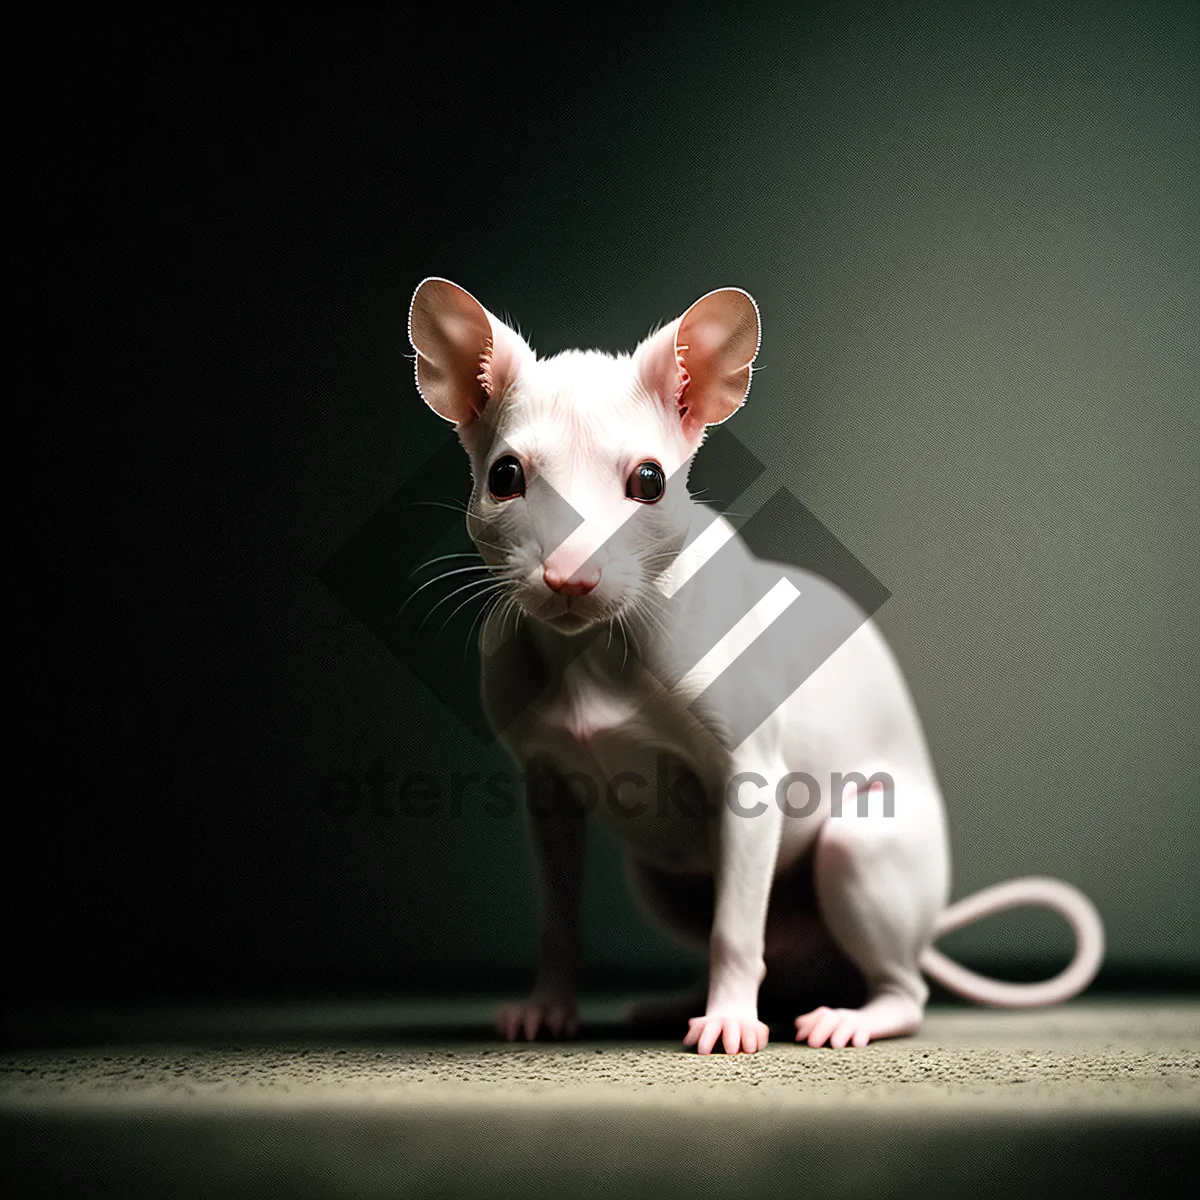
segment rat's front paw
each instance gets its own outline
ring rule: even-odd
[[[696,1045],[698,1054],[711,1054],[719,1039],[726,1054],[753,1053],[766,1047],[768,1040],[768,1026],[758,1019],[754,1009],[730,1012],[714,1011],[704,1016],[690,1019],[688,1032],[684,1040],[684,1046]]]
[[[540,997],[534,996],[527,1001],[504,1005],[496,1014],[495,1025],[497,1032],[508,1041],[514,1041],[523,1035],[527,1040],[534,1041],[543,1028],[554,1037],[572,1037],[577,1033],[579,1024],[577,1003],[574,999]]]

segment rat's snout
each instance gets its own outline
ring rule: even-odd
[[[600,583],[601,569],[598,565],[586,564],[571,573],[567,573],[555,564],[547,562],[543,569],[543,577],[546,584],[550,589],[569,598],[585,595],[593,590]]]
[[[548,532],[542,542],[541,573],[545,591],[532,603],[552,621],[565,616],[561,609],[565,599],[567,613],[583,621],[599,618],[605,608],[603,597],[613,579],[601,579],[610,564],[610,552],[606,542],[611,533],[609,522],[593,515],[569,532],[557,544],[553,544],[552,534]],[[573,509],[588,511],[585,501],[577,497],[573,502]]]

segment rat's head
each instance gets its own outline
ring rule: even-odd
[[[438,415],[453,422],[472,463],[473,484],[467,528],[483,558],[510,582],[511,593],[527,614],[566,634],[644,610],[654,581],[684,545],[691,518],[687,468],[709,425],[724,421],[745,401],[759,341],[759,313],[749,294],[733,288],[711,292],[628,354],[571,351],[541,360],[521,337],[454,283],[433,277],[422,282],[412,300],[409,328],[421,396]]]

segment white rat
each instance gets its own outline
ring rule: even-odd
[[[625,844],[634,888],[655,917],[678,935],[708,944],[708,1001],[690,1017],[684,1042],[703,1052],[755,1052],[768,1042],[757,1006],[763,977],[814,982],[831,949],[856,968],[864,996],[859,1007],[818,1007],[795,1018],[796,1038],[814,1046],[852,1047],[918,1030],[929,991],[921,973],[976,1001],[1010,1007],[1066,1000],[1089,984],[1103,956],[1103,929],[1095,908],[1078,890],[1052,879],[1024,879],[991,888],[948,909],[949,855],[941,795],[914,704],[885,640],[842,592],[815,574],[754,558],[731,524],[688,494],[688,467],[709,426],[727,420],[746,399],[760,338],[759,310],[749,295],[735,287],[711,292],[626,355],[571,351],[540,360],[525,340],[454,283],[430,277],[415,290],[409,320],[419,392],[435,413],[453,423],[471,460],[474,482],[466,519],[493,602],[482,626],[484,707],[493,727],[530,780],[530,821],[541,896],[540,968],[532,998],[498,1013],[498,1028],[509,1038],[576,1031],[585,799]],[[1049,905],[1070,921],[1078,944],[1072,965],[1045,984],[1015,985],[976,976],[932,949],[939,934],[993,912],[1028,902]],[[650,795],[641,785],[666,777],[670,796]],[[780,614],[790,608],[800,619],[782,639]],[[843,784],[852,791],[839,814]]]

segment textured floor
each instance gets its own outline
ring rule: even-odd
[[[1081,1002],[1032,1014],[947,1008],[932,1012],[920,1035],[855,1051],[814,1050],[779,1040],[758,1056],[700,1058],[669,1042],[623,1042],[611,1024],[612,1006],[592,1006],[583,1041],[568,1044],[500,1045],[482,1033],[477,1005],[330,1007],[216,1014],[145,1014],[141,1046],[128,1040],[137,1030],[102,1015],[75,1033],[110,1043],[11,1053],[0,1060],[0,1101],[5,1169],[27,1190],[87,1189],[132,1194],[230,1194],[248,1188],[267,1195],[643,1194],[668,1188],[721,1197],[767,1191],[815,1195],[1086,1194],[1101,1186],[1166,1195],[1196,1182],[1200,1121],[1200,1001],[1151,1003]]]

